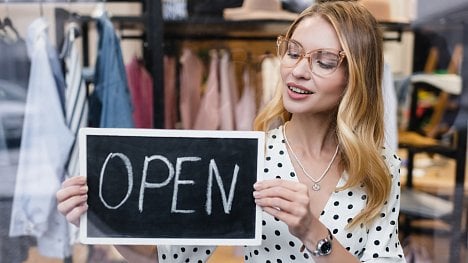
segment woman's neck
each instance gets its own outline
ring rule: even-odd
[[[303,150],[307,152],[318,154],[325,150],[325,151],[334,150],[337,144],[335,125],[330,118],[308,118],[300,116],[293,116],[287,125],[287,136],[291,144],[298,145],[296,146],[302,145]]]

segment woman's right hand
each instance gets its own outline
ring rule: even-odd
[[[80,216],[86,212],[88,208],[87,201],[87,197],[88,187],[86,183],[86,178],[82,176],[77,176],[66,179],[63,183],[60,190],[56,193],[57,203],[58,203],[57,207],[58,211],[64,215],[68,221],[76,226],[80,226],[79,225]]]

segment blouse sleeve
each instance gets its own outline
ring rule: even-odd
[[[394,154],[389,153],[389,151],[384,149],[383,156],[389,168],[392,179],[392,183],[391,192],[381,211],[379,218],[374,221],[369,227],[368,232],[368,237],[364,252],[361,258],[361,262],[405,262],[405,258],[403,252],[398,236],[398,220],[400,205],[400,179],[399,170],[401,161],[399,157]]]
[[[200,262],[198,263],[206,262],[213,253],[216,247],[214,246],[178,246],[174,245],[172,246],[162,245],[158,245],[158,263],[169,262],[173,263],[184,262]]]

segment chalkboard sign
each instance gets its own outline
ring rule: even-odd
[[[253,197],[253,184],[260,179],[263,171],[264,149],[264,132],[130,129],[85,128],[80,130],[80,163],[81,173],[86,176],[89,189],[88,196],[88,212],[81,218],[80,239],[84,244],[152,244],[211,245],[259,245],[261,232],[261,209],[255,205]]]

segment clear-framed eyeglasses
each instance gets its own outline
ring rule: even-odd
[[[333,49],[318,49],[306,52],[300,43],[292,39],[289,39],[283,36],[279,36],[277,39],[277,51],[282,65],[288,67],[295,67],[303,58],[307,58],[311,72],[319,76],[324,77],[328,76],[335,72],[345,58],[345,52]]]

